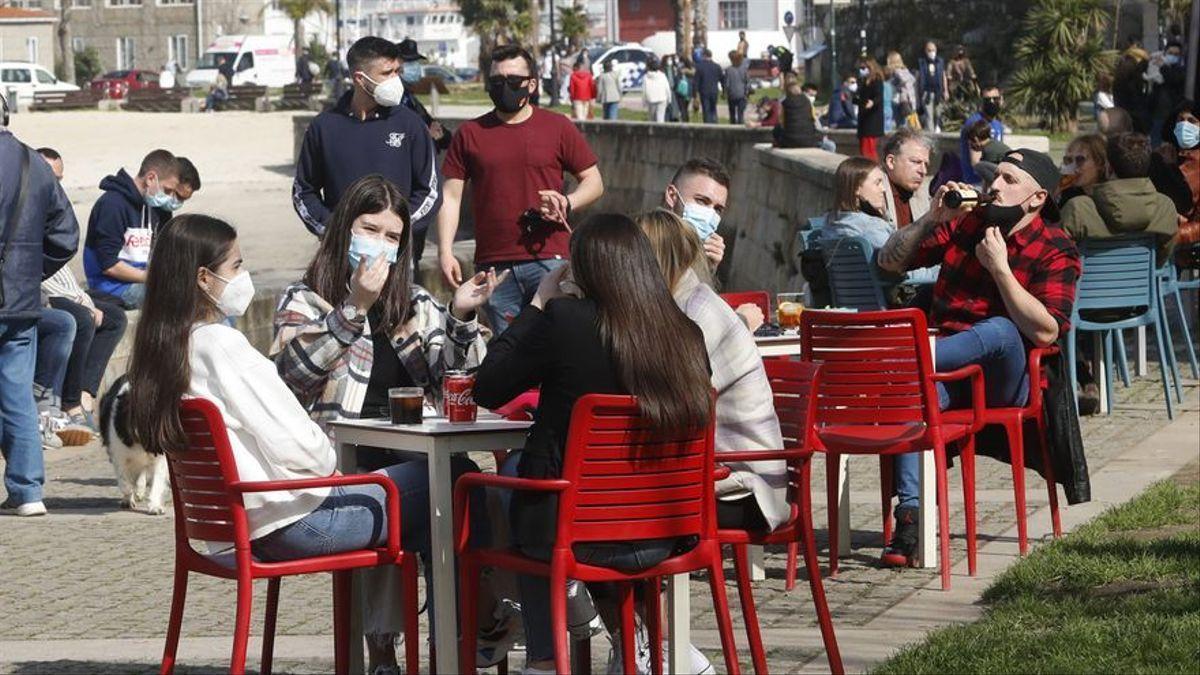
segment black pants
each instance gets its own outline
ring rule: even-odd
[[[716,510],[718,527],[725,529],[739,529],[754,532],[765,532],[770,530],[769,526],[763,515],[761,509],[752,495],[735,500],[729,501],[717,499]]]
[[[54,309],[70,312],[76,323],[76,332],[65,376],[62,395],[62,409],[67,410],[80,405],[81,393],[85,391],[96,396],[108,362],[116,346],[124,334],[127,326],[125,310],[117,305],[100,300],[94,300],[96,306],[103,314],[102,323],[97,327],[92,309],[64,298],[56,297],[49,300]]]

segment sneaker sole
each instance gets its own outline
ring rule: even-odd
[[[897,553],[883,553],[880,558],[880,564],[885,567],[900,568],[915,567],[915,559],[905,555]]]
[[[70,429],[66,429],[56,432],[58,437],[62,442],[64,446],[70,447],[86,445],[91,442],[93,435],[90,430],[75,428]]]

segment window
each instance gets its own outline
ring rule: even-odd
[[[412,26],[416,24],[416,18],[412,15],[405,15],[405,25]]]
[[[107,7],[142,7],[142,0],[107,0]]]
[[[27,68],[7,68],[0,70],[0,82],[11,83],[28,83],[32,82],[31,71]]]
[[[91,8],[93,5],[93,0],[70,0],[70,8]]]
[[[39,37],[26,37],[26,42],[27,60],[32,63],[36,63],[40,60],[38,59],[39,45]]]
[[[135,42],[133,37],[119,37],[116,41],[116,57],[117,69],[122,70],[133,69],[135,66]]]
[[[173,61],[182,69],[187,69],[189,64],[188,35],[184,34],[181,34],[168,37],[168,60]]]
[[[732,29],[744,29],[748,27],[748,21],[747,0],[721,0],[718,4],[718,21],[719,29],[727,30]]]
[[[252,53],[247,52],[243,54],[236,67],[236,72],[242,72],[254,67],[254,58]]]
[[[43,69],[39,68],[35,70],[38,83],[43,84],[54,84],[58,81],[51,73]]]
[[[160,6],[190,6],[194,4],[194,0],[156,0]]]
[[[84,38],[80,37],[72,37],[72,50],[76,53],[83,52],[86,48],[86,44]]]

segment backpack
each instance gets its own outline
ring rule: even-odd
[[[677,82],[675,88],[675,93],[680,96],[686,98],[690,97],[690,82],[686,76],[681,76]]]

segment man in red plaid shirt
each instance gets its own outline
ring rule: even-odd
[[[1026,356],[1029,348],[1051,346],[1068,328],[1081,266],[1077,248],[1067,233],[1056,225],[1058,212],[1052,196],[1059,180],[1059,170],[1046,154],[1024,149],[1010,152],[1002,160],[989,190],[995,201],[973,209],[947,207],[943,200],[948,191],[973,189],[967,185],[950,182],[936,192],[931,211],[909,227],[896,231],[880,251],[877,264],[885,271],[897,273],[941,263],[941,270],[935,287],[930,323],[942,332],[935,349],[936,370],[945,372],[975,363],[983,368],[988,407],[1024,406],[1029,390]],[[895,457],[897,531],[882,556],[883,564],[901,566],[910,563],[917,543],[917,510],[919,503],[919,456],[914,453]],[[969,387],[938,384],[941,409],[970,406]]]

